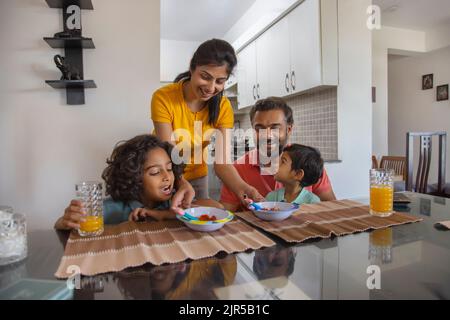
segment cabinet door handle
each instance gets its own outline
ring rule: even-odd
[[[256,89],[257,97],[259,100],[260,98],[260,86],[258,82],[257,87],[257,91]]]
[[[255,94],[256,86],[255,84],[253,87],[253,90],[252,91],[254,100],[256,100],[257,99]]]
[[[292,71],[291,76],[291,82],[292,90],[295,91],[296,89],[296,82],[295,71]]]
[[[285,82],[285,88],[287,92],[289,92],[289,88],[288,84],[289,78],[289,73],[286,73]]]

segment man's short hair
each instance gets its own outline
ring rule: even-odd
[[[293,117],[293,111],[286,103],[282,98],[276,97],[271,97],[257,101],[250,111],[250,118],[252,125],[256,112],[261,111],[282,110],[284,113],[286,121],[288,125],[293,125],[294,122]]]

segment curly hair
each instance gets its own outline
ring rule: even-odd
[[[114,201],[122,201],[127,202],[135,200],[140,201],[143,193],[143,183],[144,165],[146,161],[148,152],[156,148],[161,148],[165,150],[170,159],[173,147],[169,142],[163,142],[153,135],[146,134],[137,136],[127,141],[121,141],[115,147],[110,158],[106,161],[108,166],[103,171],[102,176],[106,185],[106,194],[110,195]],[[182,164],[177,165],[173,163],[172,168],[175,179],[179,179],[183,173],[184,165]]]

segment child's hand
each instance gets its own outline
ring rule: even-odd
[[[55,225],[55,229],[63,230],[80,229],[80,223],[85,221],[84,218],[85,214],[82,202],[78,200],[72,200],[67,208],[65,209],[64,214],[61,218],[59,218]]]
[[[129,221],[138,221],[142,218],[150,217],[156,220],[157,221],[169,220],[176,219],[176,214],[170,210],[153,210],[145,208],[137,208],[132,211],[129,216]]]
[[[136,208],[130,213],[129,217],[129,221],[138,221],[147,217],[151,217],[156,219],[157,220],[158,220],[154,210],[152,210],[144,208]]]

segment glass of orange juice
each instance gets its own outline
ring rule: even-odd
[[[381,259],[381,263],[392,263],[392,258],[393,232],[391,227],[386,229],[378,230],[373,231],[370,235],[370,239],[369,258],[375,260]]]
[[[80,223],[80,227],[77,232],[82,236],[97,236],[103,233],[104,228],[103,215],[103,188],[101,182],[89,181],[91,182],[83,182],[77,183],[75,187],[77,199],[81,201],[83,204],[85,212],[85,221]]]
[[[371,169],[370,172],[370,213],[375,216],[383,217],[387,217],[393,214],[393,195],[394,191],[393,180],[393,171],[384,169]]]

